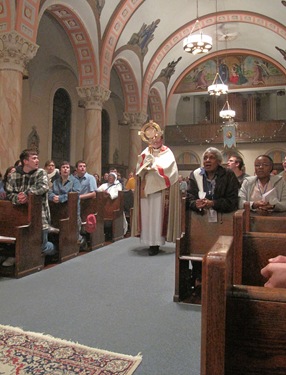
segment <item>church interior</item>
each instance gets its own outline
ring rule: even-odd
[[[273,159],[276,172],[281,172],[286,154],[286,0],[178,0],[0,0],[0,170],[1,174],[18,160],[22,150],[35,147],[39,152],[40,166],[50,159],[58,166],[64,159],[74,166],[78,160],[85,160],[88,173],[102,175],[114,168],[125,178],[135,170],[138,157],[146,145],[139,132],[148,123],[153,121],[163,132],[164,142],[174,153],[180,176],[186,177],[203,163],[202,155],[209,146],[222,151],[224,167],[231,153],[242,155],[247,175],[254,175],[254,162],[258,155],[267,155]],[[223,375],[231,372],[209,372],[201,365],[210,359],[201,352],[201,338],[208,330],[200,322],[211,321],[210,310],[201,310],[201,303],[212,307],[212,296],[196,304],[184,303],[174,291],[175,282],[179,284],[174,256],[179,248],[183,272],[189,274],[192,266],[183,241],[164,245],[158,257],[149,258],[136,237],[120,240],[48,269],[20,279],[1,277],[0,297],[4,302],[0,315],[1,323],[49,334],[89,345],[132,354],[143,353],[143,360],[136,373],[144,375]],[[267,240],[270,248],[273,240],[285,244],[285,220],[281,234],[271,234]],[[234,228],[221,214],[217,227]],[[286,295],[275,292],[271,300],[276,298],[286,306]],[[202,217],[202,226],[192,230],[200,237],[207,219]],[[225,302],[210,281],[208,289]],[[190,214],[180,216],[186,228]],[[211,343],[215,346],[217,331],[213,330]],[[215,355],[210,361],[219,367]],[[225,349],[224,336],[220,342]],[[286,368],[285,357],[281,360]]]

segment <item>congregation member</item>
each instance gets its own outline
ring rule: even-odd
[[[133,172],[130,172],[128,176],[128,179],[125,186],[125,190],[130,190],[134,191],[135,189],[136,183],[136,179]]]
[[[191,172],[187,197],[190,207],[190,209],[200,214],[207,214],[207,218],[210,223],[218,222],[218,213],[226,213],[234,211],[238,208],[238,200],[239,182],[234,172],[230,168],[225,168],[221,165],[223,160],[222,153],[216,148],[210,147],[205,150],[202,157],[203,161],[203,166]],[[192,277],[194,284],[194,290],[191,297],[200,298],[201,292],[201,281],[202,265],[200,261],[192,261]]]
[[[48,230],[50,223],[50,212],[48,202],[48,195],[49,187],[48,176],[45,170],[39,167],[39,163],[38,152],[33,149],[24,149],[20,155],[21,166],[16,167],[15,172],[12,172],[7,182],[6,186],[7,198],[12,201],[12,203],[16,205],[27,204],[28,200],[28,194],[31,193],[42,196],[42,252],[44,256],[52,256],[56,254],[56,249],[53,243],[48,240]],[[15,258],[10,257],[1,265],[6,266],[12,266],[15,262]]]
[[[52,187],[48,193],[48,199],[53,202],[57,204],[63,203],[68,201],[68,193],[72,192],[76,192],[79,194],[81,190],[81,185],[77,178],[71,174],[70,165],[68,161],[61,162],[59,171],[60,173],[60,177],[54,181]],[[80,204],[78,199],[78,207],[77,211],[79,232],[81,224],[80,213]],[[81,239],[80,233],[78,232],[79,242]]]
[[[47,160],[45,163],[44,168],[46,171],[48,175],[49,181],[49,187],[51,188],[53,184],[53,183],[59,176],[59,171],[57,167],[56,169],[55,162],[52,160]]]
[[[255,211],[257,210],[265,213],[275,211],[286,211],[286,183],[281,175],[272,175],[271,172],[272,172],[274,163],[271,157],[267,155],[260,155],[255,160],[254,164],[255,172],[255,176],[250,176],[245,178],[239,192],[239,197],[240,199],[239,204],[240,208],[243,208],[245,202],[250,202],[250,206],[251,210]]]
[[[118,196],[119,191],[122,191],[122,186],[118,179],[117,180],[117,176],[115,172],[110,172],[108,175],[108,182],[101,184],[100,187],[96,190],[99,192],[103,192],[106,197],[108,197],[113,200],[117,198]],[[123,213],[123,229],[124,235],[125,235],[128,229],[128,224],[125,215],[124,211]]]
[[[136,169],[137,180],[134,201],[134,213],[131,227],[132,231],[131,236],[140,236],[141,243],[148,246],[148,254],[151,256],[157,255],[160,250],[160,246],[164,245],[165,241],[174,242],[178,235],[179,229],[179,215],[178,211],[179,193],[178,170],[174,155],[170,148],[163,144],[163,139],[162,132],[158,132],[152,140],[150,145],[142,151],[138,158]]]
[[[243,181],[245,177],[250,176],[244,172],[245,167],[244,162],[241,156],[234,154],[235,155],[230,155],[227,162],[227,168],[232,169],[235,174],[239,182],[240,186],[241,186]]]
[[[182,175],[181,176],[180,174],[178,179],[181,193],[185,194],[187,191],[187,187],[188,189],[187,183],[184,179]]]
[[[221,166],[222,160],[222,153],[216,148],[210,147],[203,153],[203,166],[193,171],[190,176],[188,194],[188,198],[191,210],[203,213],[206,208],[209,217],[209,221],[216,222],[217,220],[217,212],[221,212],[225,213],[235,211],[238,207],[238,200],[239,182],[234,172],[230,169]]]
[[[104,196],[105,195],[111,198],[112,200],[117,198],[118,196],[118,192],[121,191],[122,191],[122,186],[118,179],[117,181],[117,176],[115,172],[110,172],[108,175],[108,181],[105,183],[101,184],[99,188],[96,190],[99,192],[104,192]]]
[[[87,172],[87,168],[85,160],[77,160],[75,167],[76,171],[75,178],[79,181],[80,185],[79,197],[80,201],[85,199],[96,198],[97,183],[95,177]],[[89,234],[85,232],[81,224],[80,235],[81,235],[80,240],[80,251],[87,251],[88,247]]]

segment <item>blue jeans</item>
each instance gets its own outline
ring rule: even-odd
[[[55,246],[52,242],[48,241],[48,229],[44,229],[43,231],[42,229],[42,252],[45,256],[47,255],[49,256],[54,255],[56,254],[56,250]]]

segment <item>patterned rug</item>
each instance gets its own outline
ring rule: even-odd
[[[48,375],[129,375],[133,374],[143,358],[140,355],[134,356],[125,355],[92,348],[68,341],[54,338],[50,336],[31,332],[26,332],[19,328],[0,325],[0,375]]]

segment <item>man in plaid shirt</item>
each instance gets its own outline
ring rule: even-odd
[[[33,149],[25,149],[20,155],[21,165],[17,167],[15,172],[12,173],[7,183],[7,198],[12,201],[13,204],[26,204],[28,200],[28,193],[31,193],[42,196],[42,223],[43,233],[42,251],[43,255],[51,256],[56,254],[56,250],[54,244],[48,241],[48,231],[50,220],[50,212],[48,202],[48,194],[49,189],[48,176],[45,170],[39,167],[39,163],[38,152]]]

